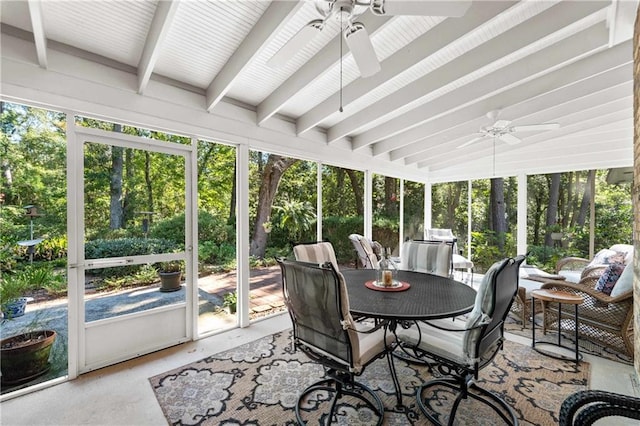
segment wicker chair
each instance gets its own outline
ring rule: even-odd
[[[621,352],[631,357],[634,355],[633,340],[633,289],[614,298],[594,289],[600,274],[595,273],[582,278],[579,283],[549,280],[540,287],[544,289],[555,289],[572,293],[582,296],[585,301],[578,307],[579,317],[579,336],[588,340],[595,341],[605,346]],[[558,322],[557,303],[543,302],[544,321],[543,328],[544,334],[548,330],[573,330],[575,326],[574,307],[570,305],[562,305],[562,321]]]
[[[563,402],[560,410],[559,421],[559,426],[589,426],[598,420],[607,417],[624,417],[632,419],[640,420],[640,398],[605,391],[589,390],[584,390],[575,392],[567,397]]]
[[[557,261],[555,270],[557,274],[559,274],[565,277],[567,281],[573,282],[577,282],[581,279],[587,276],[597,274],[601,274],[603,270],[601,264],[593,264],[594,260],[590,260],[585,258],[575,257],[565,257]],[[633,258],[633,246],[628,244],[617,244],[610,247],[608,250],[615,252],[622,253],[625,255],[625,264],[631,263]]]

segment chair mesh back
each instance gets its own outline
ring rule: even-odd
[[[351,365],[351,349],[349,335],[343,328],[342,322],[345,317],[343,310],[345,306],[341,292],[341,282],[337,273],[331,267],[299,262],[287,261],[278,259],[282,272],[284,299],[293,323],[294,339],[312,349],[329,354],[334,358],[343,361],[347,365]]]
[[[492,286],[493,295],[493,305],[488,314],[492,319],[486,328],[481,339],[479,351],[481,353],[493,345],[498,338],[502,337],[502,330],[503,324],[508,314],[518,289],[519,271],[520,266],[526,257],[519,256],[514,259],[509,260],[502,269],[498,270],[494,278],[494,282]]]

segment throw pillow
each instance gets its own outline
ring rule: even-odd
[[[618,263],[613,263],[608,266],[596,283],[595,290],[599,291],[605,294],[610,295],[625,268],[624,264]]]
[[[608,249],[603,249],[598,251],[588,265],[588,267],[610,264],[609,258],[612,256],[616,256],[618,252]]]
[[[625,268],[623,272],[618,280],[615,285],[611,293],[611,297],[616,297],[631,290],[633,287],[633,280],[634,276],[633,267],[633,263],[629,263]]]

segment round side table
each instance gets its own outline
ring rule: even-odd
[[[582,360],[582,354],[579,353],[578,338],[578,329],[579,325],[578,306],[584,302],[584,298],[575,294],[568,292],[544,289],[538,289],[531,292],[532,332],[532,347],[535,351],[547,356],[562,360],[573,361],[577,363]],[[551,302],[558,303],[558,339],[557,343],[551,342],[536,341],[535,336],[535,299],[545,302]],[[562,345],[561,340],[562,335],[561,330],[561,308],[562,304],[572,304],[575,308],[575,348]],[[564,356],[564,355],[538,349],[537,345],[550,345],[566,349],[575,351],[575,359]]]

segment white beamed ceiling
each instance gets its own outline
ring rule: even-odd
[[[167,128],[203,136],[218,135],[221,139],[358,169],[370,168],[400,177],[435,182],[518,174],[629,166],[633,164],[632,32],[638,0],[588,1],[475,1],[462,18],[422,17],[379,17],[367,12],[358,18],[368,30],[382,68],[378,74],[362,79],[345,43],[341,62],[339,24],[332,22],[282,69],[271,69],[266,61],[309,20],[320,18],[313,1],[219,0],[126,0],[111,2],[94,1],[2,0],[2,98],[38,103],[150,126],[165,119]],[[481,126],[492,124],[486,113],[500,109],[500,118],[519,125],[555,122],[561,125],[556,131],[516,133],[523,143],[512,145],[486,138],[463,148],[458,147],[476,136]],[[338,112],[341,97],[345,112]]]

